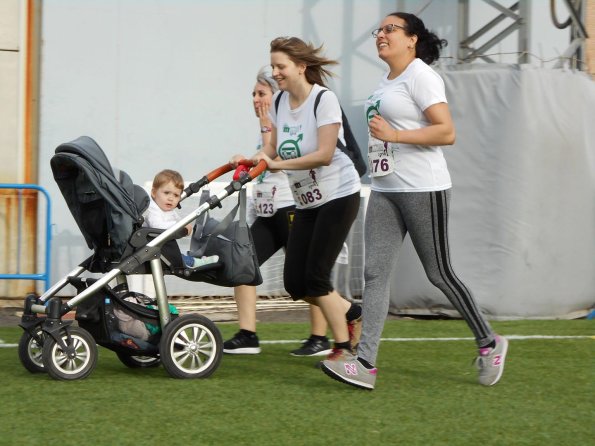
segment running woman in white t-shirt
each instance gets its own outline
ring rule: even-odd
[[[280,249],[286,247],[295,208],[293,196],[290,190],[287,176],[284,171],[272,172],[266,170],[253,183],[251,204],[248,214],[256,216],[250,228],[259,265],[263,264]],[[256,329],[256,309],[257,295],[255,286],[243,285],[234,288],[234,297],[238,312],[239,331],[230,339],[224,342],[223,351],[228,354],[257,354],[261,351]],[[272,97],[278,89],[277,83],[271,76],[270,69],[261,69],[257,76],[252,95],[255,114],[259,118],[260,132],[257,148],[259,150],[270,141],[272,126],[269,115]],[[330,350],[330,342],[326,336],[327,324],[321,311],[316,306],[310,306],[311,334],[301,347],[290,352],[295,356],[315,356],[327,354]]]
[[[329,91],[322,95],[315,115],[314,104],[318,93],[324,85],[324,80],[330,73],[324,66],[337,63],[321,56],[321,50],[294,37],[280,37],[272,41],[270,47],[273,76],[282,91],[276,94],[273,101],[282,93],[277,110],[271,107],[270,114],[272,124],[271,141],[255,155],[254,160],[266,159],[269,170],[286,170],[296,205],[296,211],[285,254],[284,277],[285,288],[294,299],[301,299],[320,307],[332,331],[335,343],[331,356],[340,356],[349,352],[358,343],[361,323],[361,308],[342,298],[332,286],[331,271],[359,209],[360,180],[351,160],[341,150],[337,150],[337,139],[343,139],[341,108],[335,94]],[[237,162],[242,156],[235,156],[231,162]]]
[[[365,224],[365,286],[363,296],[363,331],[356,357],[338,361],[326,360],[322,366],[324,372],[342,382],[366,389],[374,389],[377,371],[375,367],[380,338],[389,307],[391,277],[405,234],[409,234],[430,281],[444,293],[472,330],[479,350],[478,363],[480,385],[493,385],[501,378],[508,344],[504,337],[495,334],[473,299],[472,294],[456,275],[451,266],[447,228],[451,182],[441,146],[454,144],[455,131],[446,99],[444,81],[429,65],[438,59],[440,50],[447,43],[428,30],[420,19],[411,14],[397,12],[387,16],[373,33],[379,57],[388,64],[389,70],[382,78],[379,86],[367,100],[365,110],[369,128],[369,167],[372,180]]]

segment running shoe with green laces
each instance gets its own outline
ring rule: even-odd
[[[476,365],[479,371],[479,384],[486,386],[491,386],[497,383],[500,379],[503,373],[506,356],[508,348],[508,340],[501,336],[496,336],[495,340],[496,344],[494,348],[483,348],[479,349],[479,355],[476,359]]]
[[[370,390],[374,389],[377,373],[377,368],[368,369],[361,364],[357,359],[357,357],[347,350],[343,349],[333,349],[333,351],[325,360],[321,362],[321,369],[326,375],[340,382],[364,389]]]

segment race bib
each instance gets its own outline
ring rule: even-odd
[[[370,177],[379,177],[387,175],[395,171],[395,163],[392,148],[390,143],[386,143],[379,140],[374,140],[369,142],[368,151],[368,158]]]
[[[323,189],[316,179],[316,174],[314,170],[310,170],[309,176],[305,176],[296,180],[291,180],[291,189],[296,203],[303,208],[310,208],[324,203],[328,199]]]
[[[260,217],[271,217],[276,213],[276,209],[274,197],[274,193],[270,192],[262,191],[258,191],[254,197],[255,205],[256,215]]]

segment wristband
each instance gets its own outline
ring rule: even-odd
[[[260,131],[262,132],[260,133],[270,133],[272,130],[272,128],[267,126],[262,126]]]

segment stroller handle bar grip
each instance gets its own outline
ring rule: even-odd
[[[267,165],[266,161],[262,160],[255,164],[252,160],[241,160],[238,164],[244,165],[247,166],[253,166],[251,170],[248,172],[251,180],[253,180],[261,174],[267,169]]]
[[[199,191],[202,187],[234,169],[234,167],[231,163],[227,163],[213,170],[199,180],[189,185],[183,192],[180,199],[182,200],[190,196]],[[249,172],[250,180],[241,183],[243,184],[254,179],[266,170],[267,166],[264,160],[259,161],[256,166],[252,160],[245,159],[239,161],[238,164],[251,167]]]

